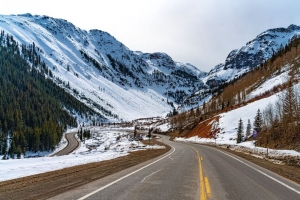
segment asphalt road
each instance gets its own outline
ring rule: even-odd
[[[76,132],[73,132],[65,134],[66,139],[68,143],[66,147],[63,149],[52,155],[53,156],[58,156],[67,155],[74,151],[79,145],[79,143],[75,136],[78,133]]]
[[[196,144],[171,142],[165,138],[164,141],[173,147],[171,151],[165,155],[127,169],[120,172],[88,184],[52,198],[53,199],[127,199],[133,200],[136,199],[176,199],[180,200],[191,199],[198,199],[202,200],[207,199],[254,200],[258,199],[269,200],[283,199],[292,200],[300,200],[300,185],[292,182],[245,160],[211,147]]]

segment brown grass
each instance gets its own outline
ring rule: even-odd
[[[197,136],[203,138],[213,138],[217,132],[219,130],[213,130],[213,121],[219,121],[220,116],[216,116],[201,122],[186,135],[186,137],[190,137]]]
[[[169,151],[170,147],[163,144],[155,140],[151,140],[151,145],[156,144],[167,146],[163,149],[153,149],[142,151],[136,151],[132,152],[127,156],[116,158],[116,159],[82,165],[72,167],[54,171],[22,178],[0,182],[0,199],[6,200],[13,199],[46,199],[62,193],[93,181],[117,172],[161,155]]]

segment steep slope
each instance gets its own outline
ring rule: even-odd
[[[280,28],[270,29],[260,34],[254,39],[246,43],[246,45],[238,49],[231,51],[224,62],[217,65],[209,72],[203,81],[207,84],[212,87],[220,81],[223,82],[229,81],[234,79],[249,71],[253,68],[258,66],[269,59],[273,55],[277,53],[281,49],[285,47],[291,40],[300,36],[300,27],[295,25],[291,25],[286,28]]]
[[[0,35],[0,157],[4,159],[9,157],[14,158],[15,154],[19,157],[27,151],[46,151],[53,150],[60,140],[65,130],[69,127],[77,127],[77,120],[80,118],[100,120],[104,120],[101,114],[97,113],[76,99],[62,88],[54,84],[52,80],[46,78],[42,70],[44,64],[40,63],[38,65],[30,66],[21,54],[17,44],[12,37],[4,37],[3,30]],[[30,51],[23,51],[23,53],[30,53]]]
[[[162,53],[145,54],[140,52],[134,52],[130,50],[124,45],[109,34],[105,32],[97,30],[86,31],[76,27],[65,20],[52,18],[45,16],[33,16],[29,14],[22,15],[0,16],[0,29],[4,30],[7,34],[12,35],[19,44],[25,44],[27,49],[33,47],[37,49],[37,53],[50,69],[56,83],[62,86],[64,85],[60,83],[67,83],[72,94],[77,98],[91,107],[95,110],[104,114],[107,118],[129,120],[139,117],[146,117],[166,114],[175,106],[180,103],[191,94],[199,89],[203,84],[201,79],[205,74],[192,65],[175,62],[166,54]]]
[[[201,88],[200,90],[186,99],[181,107],[184,110],[200,105],[205,101],[207,102],[211,97],[212,93],[218,92],[222,90],[223,86],[230,82],[239,78],[246,73],[250,71],[254,68],[259,66],[266,61],[276,54],[279,50],[284,49],[287,44],[294,39],[300,37],[300,27],[295,25],[291,25],[286,28],[280,28],[270,29],[260,34],[254,39],[251,41],[247,42],[245,46],[243,46],[239,49],[232,50],[227,57],[225,61],[215,66],[202,80],[205,84],[206,87]]]
[[[261,66],[253,70],[236,81],[232,84],[228,84],[219,94],[214,96],[211,100],[201,107],[197,108],[196,113],[192,110],[174,117],[170,120],[172,128],[177,131],[175,133],[188,137],[194,136],[215,138],[218,143],[230,144],[234,144],[246,141],[245,145],[249,145],[254,146],[253,140],[256,140],[256,146],[280,149],[292,149],[300,152],[300,119],[299,110],[300,100],[299,96],[300,80],[300,38],[294,38],[284,48],[280,50]]]

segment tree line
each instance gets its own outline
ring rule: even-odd
[[[188,111],[177,114],[170,119],[171,127],[179,131],[179,134],[186,134],[186,129],[190,130],[190,132],[201,122],[210,118],[220,113],[229,111],[245,105],[252,102],[269,96],[284,90],[291,91],[288,93],[292,94],[291,89],[293,85],[299,81],[298,75],[300,71],[299,57],[300,53],[300,38],[294,38],[290,43],[283,47],[268,60],[264,62],[259,66],[250,70],[248,73],[230,82],[221,85],[210,100],[199,107],[191,109]],[[258,134],[257,143],[261,145],[266,145],[266,140],[264,134],[268,134],[272,140],[278,140],[277,145],[273,145],[278,147],[282,144],[292,144],[299,139],[299,121],[296,120],[296,114],[283,115],[283,104],[276,103],[276,104],[268,107],[271,114],[270,107],[273,113],[275,109],[282,109],[277,113],[277,117],[273,116],[271,120],[265,116],[266,111],[263,112],[263,124],[265,124],[265,120],[269,121],[267,126],[263,126]],[[249,94],[256,89],[269,78],[279,75],[288,69],[290,70],[289,75],[291,77],[289,81],[275,87],[270,90],[256,96],[249,98]],[[295,90],[293,94],[297,95],[293,102],[297,101],[298,102],[293,104],[299,106],[299,95]],[[290,109],[290,113],[293,111],[299,113],[299,109],[294,106]],[[282,129],[274,128],[274,123],[276,128],[278,123]],[[282,97],[280,102],[283,102],[286,97]],[[191,115],[196,117],[194,121],[192,119]],[[283,143],[279,141],[285,141],[288,143]],[[287,116],[294,116],[288,119]]]
[[[21,45],[21,51],[19,51],[19,45],[12,36],[7,35],[1,30],[0,39],[0,133],[0,153],[3,159],[12,158],[19,158],[28,151],[48,151],[53,150],[60,140],[64,131],[68,126],[77,127],[77,122],[76,118],[69,113],[70,110],[73,114],[84,115],[102,116],[92,110],[55,84],[49,75],[50,71],[46,65],[39,58],[38,54],[34,53],[36,50],[35,44],[28,47]]]
[[[262,122],[262,127],[257,139],[257,144],[264,146],[268,145],[273,148],[284,148],[289,147],[289,149],[293,149],[300,150],[300,99],[299,88],[295,88],[292,84],[292,79],[288,83],[288,87],[285,91],[274,104],[270,104],[265,108],[263,112]]]

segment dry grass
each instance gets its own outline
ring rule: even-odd
[[[201,122],[186,135],[186,137],[190,137],[197,136],[203,138],[213,138],[215,135],[217,131],[218,130],[213,130],[213,122],[215,121],[219,121],[220,116],[216,116]]]
[[[111,160],[81,165],[59,170],[45,173],[12,180],[0,182],[0,199],[6,200],[11,199],[13,200],[18,199],[46,199],[62,193],[69,190],[96,180],[143,162],[163,154],[169,151],[170,147],[165,145],[167,147],[163,149],[152,149],[144,151],[138,151],[132,152],[127,156],[121,157]],[[164,145],[159,142],[155,140],[151,140],[151,145],[155,144]]]
[[[289,160],[283,159],[285,160],[281,160],[282,162],[287,164],[281,165],[283,164],[276,164],[272,162],[268,159],[263,159],[255,157],[249,154],[228,149],[222,149],[228,151],[230,151],[229,152],[245,159],[251,162],[260,166],[276,173],[282,176],[299,184],[300,184],[300,169],[299,164],[300,160],[299,159],[295,160],[294,158]]]

